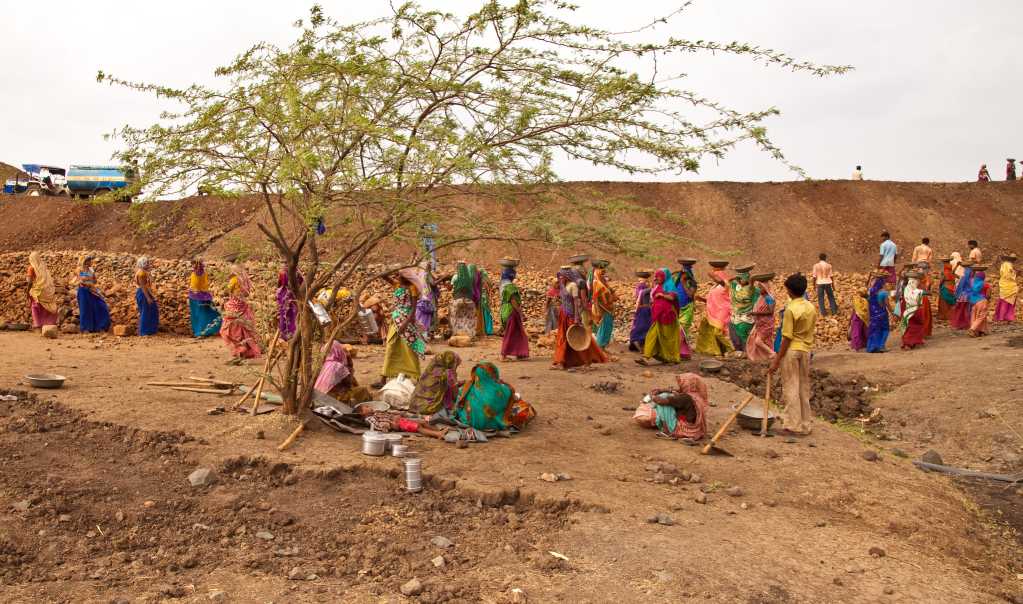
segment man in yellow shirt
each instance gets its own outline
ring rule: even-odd
[[[817,314],[812,303],[805,299],[807,280],[804,275],[797,273],[788,277],[784,284],[790,299],[785,308],[782,330],[782,341],[779,350],[768,371],[771,375],[776,373],[780,366],[785,408],[782,418],[785,431],[794,434],[809,434],[811,430],[812,412],[809,403],[811,390],[810,373],[810,356],[813,346]]]

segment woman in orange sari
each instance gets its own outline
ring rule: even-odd
[[[969,301],[971,305],[969,331],[970,337],[978,337],[987,335],[988,329],[988,314],[990,286],[986,282],[985,267],[978,267],[974,273],[969,289]]]
[[[933,310],[931,302],[931,294],[932,278],[930,272],[930,265],[927,261],[918,262],[918,266],[921,276],[918,282],[918,287],[927,294],[921,299],[919,308],[917,311],[921,316],[921,321],[923,325],[923,337],[928,338],[933,335]]]
[[[943,270],[941,279],[939,283],[938,310],[938,319],[947,321],[950,319],[952,308],[956,301],[955,291],[956,287],[956,278],[954,260],[952,257],[943,259]]]
[[[585,307],[580,297],[580,281],[585,287],[585,280],[580,273],[570,266],[563,266],[558,274],[561,303],[552,368],[556,369],[561,368],[566,369],[596,363],[605,363],[609,361],[609,357],[597,344],[591,334],[589,347],[582,351],[577,351],[568,345],[567,334],[569,328],[573,325],[582,325],[582,313]]]

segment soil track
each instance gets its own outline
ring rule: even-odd
[[[72,335],[50,342],[32,334],[4,332],[0,341],[20,353],[0,368],[0,383],[16,384],[27,371],[51,370],[71,376],[66,388],[33,402],[1,405],[0,532],[7,535],[2,592],[6,601],[204,601],[209,593],[224,589],[228,601],[401,602],[398,587],[415,576],[426,586],[418,601],[512,601],[512,588],[523,588],[532,602],[672,602],[693,599],[720,602],[1019,602],[1023,564],[1013,517],[992,498],[975,500],[944,476],[922,473],[893,451],[914,457],[934,446],[952,463],[991,471],[1002,467],[943,445],[958,437],[946,397],[911,397],[919,382],[890,379],[917,371],[921,363],[962,364],[973,380],[972,398],[999,399],[1004,357],[1006,332],[982,341],[939,332],[924,350],[875,356],[818,353],[817,364],[839,378],[865,372],[871,405],[882,409],[878,423],[818,424],[812,437],[791,442],[734,431],[721,445],[735,457],[700,456],[694,448],[656,438],[630,422],[631,410],[646,390],[671,384],[673,368],[640,369],[617,344],[621,361],[587,371],[551,372],[543,355],[527,362],[502,364],[502,374],[540,414],[522,435],[461,449],[417,436],[410,439],[433,478],[422,496],[402,495],[395,460],[361,457],[357,438],[313,422],[291,450],[275,451],[294,425],[276,416],[206,415],[208,409],[234,400],[146,387],[144,382],[198,375],[249,382],[254,366],[226,367],[222,343],[167,337],[115,339]],[[710,428],[716,428],[746,391],[711,378]],[[360,381],[372,381],[383,357],[380,347],[364,347],[355,363]],[[217,469],[221,480],[211,488],[191,489],[185,478],[198,465]],[[970,424],[972,440],[996,443],[1003,424],[993,419]],[[459,350],[465,366],[498,356],[493,339],[476,348]],[[925,443],[913,429],[916,417],[931,418],[934,435]],[[438,534],[456,542],[452,550],[437,551],[429,541]],[[999,461],[1021,449],[1012,439],[996,449]],[[542,472],[565,472],[573,479],[550,483],[538,479]],[[881,376],[863,370],[863,363],[878,360],[888,368]],[[668,514],[674,525],[648,524],[653,514]],[[620,384],[609,394],[589,388],[608,381]],[[741,379],[752,370],[737,362],[729,372]],[[269,544],[254,535],[264,529],[275,535]],[[429,561],[439,553],[446,559],[440,570]],[[879,461],[865,461],[863,451],[879,453]],[[275,521],[274,511],[285,513],[292,522]]]
[[[673,264],[679,255],[693,255],[699,258],[721,255],[737,259],[754,259],[767,269],[809,269],[820,251],[828,251],[838,271],[859,271],[876,260],[879,231],[887,227],[905,254],[926,234],[939,254],[963,249],[966,238],[978,238],[989,255],[1002,250],[1023,250],[1023,183],[914,183],[867,181],[812,181],[779,183],[627,183],[613,182],[567,183],[561,186],[581,200],[597,198],[625,200],[685,217],[685,227],[667,227],[679,243],[639,261],[603,251],[624,271],[641,264]],[[263,214],[257,198],[224,199],[201,197],[131,209],[127,204],[93,205],[61,199],[3,198],[0,202],[0,251],[79,249],[139,253],[168,258],[184,258],[200,252],[214,257],[246,247],[257,256],[267,249],[255,224]],[[519,255],[530,268],[555,269],[572,250],[537,246],[486,243],[458,252],[488,266],[506,254]],[[490,219],[516,210],[516,202],[500,202],[466,195],[459,202]],[[328,254],[346,234],[332,227],[340,217],[327,215],[328,234],[320,240]],[[646,226],[660,226],[649,217],[630,216],[627,220]],[[388,247],[385,253],[405,259],[408,250]],[[571,202],[560,202],[567,212],[574,211]],[[595,225],[603,218],[589,216]]]

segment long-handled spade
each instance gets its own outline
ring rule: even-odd
[[[739,414],[753,399],[754,395],[750,394],[741,404],[737,406],[735,410],[728,418],[715,434],[709,443],[701,450],[701,454],[706,455],[712,453],[727,455],[732,455],[725,450],[716,446],[716,444],[736,419]]]

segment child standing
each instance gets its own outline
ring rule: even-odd
[[[780,367],[784,399],[786,404],[783,416],[784,430],[789,433],[798,434],[809,434],[811,430],[812,412],[809,403],[811,389],[810,366],[817,314],[812,304],[804,298],[807,287],[807,280],[802,274],[796,273],[786,278],[785,287],[790,298],[785,308],[781,332],[782,340],[780,348],[769,369],[769,374],[777,373]]]

